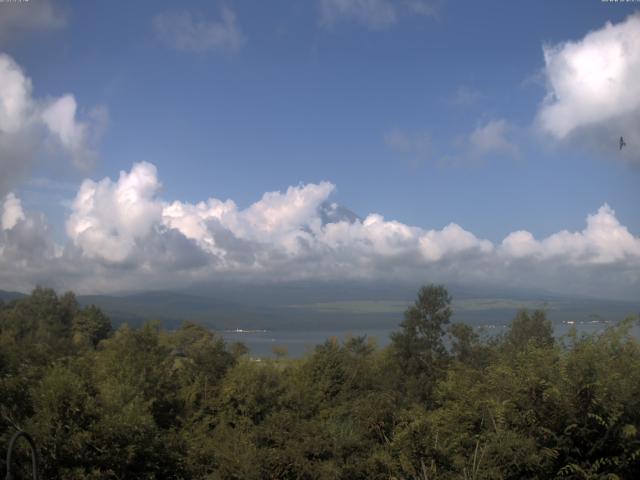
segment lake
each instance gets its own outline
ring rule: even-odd
[[[370,329],[290,330],[264,330],[226,331],[220,332],[227,342],[242,342],[249,348],[251,357],[274,357],[273,347],[285,347],[290,358],[299,358],[313,352],[315,346],[323,343],[328,339],[334,337],[342,341],[349,337],[365,335],[369,338],[374,339],[379,347],[384,347],[390,343],[389,334],[399,328],[374,328]],[[571,327],[575,327],[579,333],[590,334],[602,331],[611,323],[593,320],[595,321],[569,323],[565,322],[554,323],[554,332],[557,338],[567,334]],[[476,327],[477,331],[486,336],[496,335],[504,332],[507,327],[506,323],[496,325],[484,325]],[[637,326],[632,330],[635,336],[640,338],[640,330]]]

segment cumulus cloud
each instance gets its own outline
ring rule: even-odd
[[[29,33],[63,28],[66,24],[66,19],[64,14],[53,6],[52,2],[45,0],[25,2],[0,2],[0,45],[9,42]]]
[[[80,186],[67,221],[68,244],[57,246],[43,216],[24,211],[19,199],[13,194],[5,196],[1,205],[0,258],[0,284],[4,288],[42,283],[85,292],[183,287],[209,281],[272,282],[303,280],[358,280],[472,282],[555,289],[561,291],[627,294],[640,288],[640,239],[619,222],[613,210],[606,205],[587,217],[585,229],[576,232],[562,231],[541,239],[526,231],[513,232],[497,243],[480,238],[456,223],[429,229],[409,225],[372,213],[363,218],[352,215],[327,216],[326,210],[341,211],[330,199],[336,187],[328,182],[293,186],[281,192],[269,192],[244,209],[232,201],[213,198],[197,203],[162,200],[158,172],[151,163],[139,163],[128,172],[121,172],[117,179],[85,180]]]
[[[10,230],[21,220],[25,218],[20,199],[16,197],[12,192],[5,197],[1,219],[1,223],[0,224],[4,230]]]
[[[425,0],[408,0],[402,1],[380,0],[319,0],[320,24],[327,27],[331,27],[341,22],[354,22],[373,30],[383,30],[395,24],[400,16],[407,15],[437,16],[437,9],[434,2]]]
[[[640,14],[636,13],[618,24],[607,23],[603,28],[589,33],[581,40],[543,46],[545,65],[544,71],[548,93],[538,113],[537,120],[541,129],[559,141],[577,137],[591,145],[610,151],[616,151],[619,137],[624,135],[629,147],[620,154],[632,160],[640,161],[640,92],[640,32]]]
[[[173,12],[167,12],[156,15],[153,20],[154,29],[160,41],[166,45],[177,50],[196,52],[238,52],[247,40],[236,22],[236,14],[230,9],[224,6],[221,11],[221,18],[217,20],[208,19],[202,16],[194,16],[189,11]]]
[[[72,242],[84,258],[96,260],[105,265],[135,265],[143,257],[152,262],[146,266],[153,269],[156,265],[152,256],[143,253],[154,243],[170,234],[191,248],[195,245],[209,261],[196,264],[199,269],[205,263],[210,272],[285,280],[304,278],[330,278],[337,275],[349,278],[369,278],[389,271],[389,267],[397,260],[399,269],[443,261],[460,255],[492,251],[491,242],[477,238],[457,225],[451,224],[440,230],[424,230],[371,214],[363,220],[351,217],[339,218],[332,222],[323,221],[323,213],[335,186],[328,182],[290,187],[285,192],[269,192],[249,207],[241,209],[231,200],[210,199],[196,204],[176,201],[170,203],[161,201],[157,196],[160,186],[155,167],[147,162],[134,165],[130,172],[121,172],[118,180],[84,181],[76,197],[67,225],[67,231]],[[167,251],[168,255],[175,256],[175,252]]]
[[[11,193],[6,196],[0,207],[1,226],[0,231],[0,284],[3,288],[19,290],[28,290],[38,284],[54,284],[53,280],[60,272],[56,258],[61,255],[62,249],[52,240],[52,233],[43,215],[24,211],[20,199]]]
[[[0,190],[0,194],[4,193],[15,180],[24,170],[34,153],[34,147],[31,139],[37,135],[35,109],[31,95],[31,83],[16,63],[8,56],[0,54]]]
[[[136,244],[136,240],[147,237],[154,225],[158,224],[161,218],[162,207],[155,197],[161,185],[157,178],[155,165],[147,163],[135,164],[130,173],[122,171],[117,182],[112,182],[108,177],[98,182],[86,180],[81,184],[80,189],[72,205],[72,213],[67,222],[67,233],[75,245],[81,248],[88,257],[101,258],[110,262],[122,262],[130,256]]]
[[[606,203],[594,214],[588,216],[586,228],[580,232],[569,232],[565,230],[554,234],[540,241],[536,240],[530,232],[520,231],[512,233],[505,238],[501,245],[502,252],[506,257],[515,259],[530,258],[541,260],[558,261],[575,265],[585,265],[610,264],[626,262],[637,262],[640,257],[640,239],[631,234],[626,227],[620,224],[611,208]]]
[[[104,113],[95,116],[87,121],[78,120],[76,100],[73,95],[68,94],[56,99],[45,100],[34,98],[32,91],[32,82],[16,62],[8,55],[0,53],[0,194],[5,193],[28,169],[37,154],[47,149],[58,150],[71,158],[77,166],[87,166],[95,157],[92,144],[103,125]]]
[[[90,148],[95,139],[99,137],[108,119],[108,113],[104,107],[97,107],[90,112],[90,117],[93,123],[79,122],[77,118],[77,104],[73,95],[67,94],[50,102],[43,107],[41,117],[49,132],[68,153],[77,167],[85,168],[93,163],[98,155]]]

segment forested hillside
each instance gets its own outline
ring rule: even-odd
[[[629,333],[637,318],[627,318],[599,335],[585,336],[574,333],[557,341],[543,311],[519,312],[504,335],[484,341],[467,324],[451,323],[450,297],[445,288],[431,285],[419,290],[415,304],[406,311],[389,347],[381,349],[362,336],[340,343],[330,338],[305,359],[253,360],[241,344],[226,345],[219,335],[190,322],[175,331],[164,331],[154,322],[136,329],[125,326],[113,331],[109,318],[94,306],[81,307],[71,292],[58,297],[53,290],[38,288],[28,297],[0,304],[0,440],[4,448],[17,428],[31,433],[40,449],[42,479],[403,479],[640,478],[640,342]],[[21,451],[15,464],[27,472],[26,452]],[[5,453],[0,454],[3,475]]]

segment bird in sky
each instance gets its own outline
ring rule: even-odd
[[[623,147],[626,146],[626,142],[624,140],[622,136],[621,135],[619,142],[619,148],[621,151]]]

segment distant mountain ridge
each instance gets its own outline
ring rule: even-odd
[[[23,293],[10,291],[0,290],[0,300],[7,302],[23,298],[27,295]]]
[[[93,304],[101,308],[111,319],[114,325],[125,323],[137,326],[156,319],[166,328],[175,329],[184,321],[194,321],[216,330],[251,329],[284,330],[301,330],[395,328],[403,318],[403,311],[414,301],[416,290],[377,286],[377,288],[333,286],[325,288],[302,285],[251,287],[227,286],[212,290],[216,294],[159,291],[121,295],[77,295],[78,301],[83,306]],[[549,318],[554,322],[620,321],[628,315],[640,313],[640,301],[633,302],[552,295],[527,295],[521,292],[493,292],[476,288],[458,288],[454,286],[449,290],[453,296],[453,321],[460,321],[474,325],[499,325],[508,323],[521,308],[533,309],[542,308],[547,310]],[[23,298],[25,293],[0,291],[0,299],[6,302]]]

